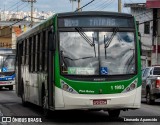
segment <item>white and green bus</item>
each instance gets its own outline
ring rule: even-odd
[[[138,34],[134,17],[132,15],[128,14],[109,12],[70,12],[68,13],[59,13],[44,21],[20,36],[17,41],[16,72],[16,87],[17,93],[22,99],[23,104],[30,102],[43,107],[43,111],[52,110],[80,110],[105,110],[110,114],[108,115],[118,117],[121,110],[135,109],[140,108],[141,100],[141,71],[140,48],[140,44],[138,38]]]

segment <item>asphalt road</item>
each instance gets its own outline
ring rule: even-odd
[[[0,89],[0,116],[22,116],[29,117],[34,116],[43,118],[42,119],[42,123],[15,123],[0,123],[0,125],[49,125],[87,125],[110,125],[108,124],[115,125],[120,125],[118,124],[127,125],[140,125],[138,124],[151,125],[160,124],[160,122],[131,122],[125,121],[124,123],[124,118],[126,118],[126,116],[135,116],[137,117],[132,117],[132,119],[144,120],[153,118],[157,119],[156,115],[160,119],[160,101],[158,100],[156,101],[154,105],[147,105],[142,99],[142,104],[140,109],[134,110],[125,111],[121,111],[120,118],[116,119],[113,119],[109,118],[108,113],[103,111],[59,111],[51,114],[51,118],[47,119],[45,119],[42,115],[41,108],[37,106],[30,104],[29,107],[23,107],[21,103],[21,98],[17,97],[15,91],[10,91],[6,89],[2,89],[1,91]],[[142,117],[144,116],[150,116],[148,117]]]

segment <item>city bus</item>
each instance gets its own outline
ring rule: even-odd
[[[140,108],[141,100],[141,71],[140,48],[140,44],[138,38],[138,34],[136,26],[136,22],[133,16],[129,14],[110,12],[89,12],[71,12],[54,14],[53,16],[37,25],[25,33],[18,37],[17,42],[16,67],[16,89],[17,93],[22,99],[22,104],[27,106],[27,102],[42,106],[44,113],[48,114],[48,111],[63,110],[101,110],[108,111],[109,116],[118,117],[121,110],[136,109]]]
[[[0,51],[0,89],[2,89],[4,87],[10,89],[8,90],[13,90],[13,85],[15,85],[15,51],[16,50],[12,49],[1,48]]]

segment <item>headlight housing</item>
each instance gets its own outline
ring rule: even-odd
[[[125,90],[121,92],[123,93],[128,92],[134,90],[136,87],[137,89],[138,78],[136,79],[129,85],[124,89]]]
[[[79,93],[75,90],[65,82],[62,80],[60,80],[62,90],[72,93],[77,94]]]

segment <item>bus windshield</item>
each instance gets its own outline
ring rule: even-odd
[[[134,74],[135,72],[135,43],[134,32],[126,32],[117,30],[109,31],[85,31],[83,32],[75,29],[75,31],[66,31],[60,32],[60,54],[61,70],[61,74],[66,75],[117,75],[130,74]]]
[[[4,56],[0,56],[0,64],[1,72],[13,72],[15,67],[14,68],[15,56],[13,55],[6,55]]]

